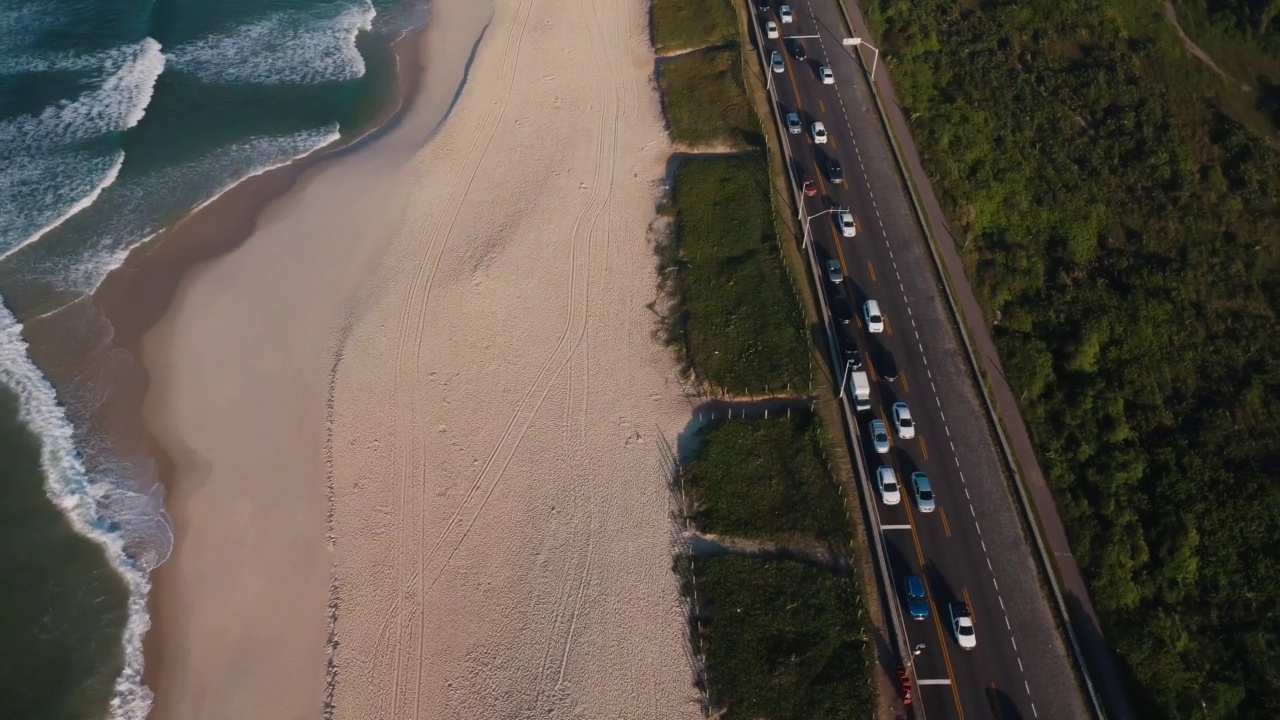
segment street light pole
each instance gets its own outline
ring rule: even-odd
[[[859,37],[852,37],[843,39],[843,44],[857,47],[866,46],[874,51],[873,62],[870,74],[871,81],[874,82],[875,71],[878,64],[879,49]]]
[[[844,208],[837,207],[821,211],[813,215],[802,215],[803,221],[803,236],[802,249],[807,247],[811,237],[810,221],[813,219],[829,213],[844,211]]]
[[[847,385],[847,381],[853,370],[854,360],[847,360],[842,377],[838,397],[843,398],[846,385]]]

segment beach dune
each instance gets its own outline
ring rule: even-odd
[[[156,574],[155,627],[148,648],[156,718],[316,718],[327,708],[338,718],[700,718],[672,558],[668,450],[690,415],[669,351],[654,341],[655,260],[648,236],[669,151],[654,85],[645,1],[435,0],[423,42],[423,90],[397,126],[365,147],[318,166],[262,215],[252,236],[239,249],[192,272],[142,349],[152,382],[146,405],[148,423],[173,462],[168,499],[177,532],[175,554]]]

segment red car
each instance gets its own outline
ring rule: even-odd
[[[802,181],[802,192],[804,196],[811,197],[816,196],[817,192],[817,188],[815,182],[811,179],[805,176]]]

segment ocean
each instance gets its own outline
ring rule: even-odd
[[[129,378],[130,362],[109,348],[113,328],[104,318],[77,309],[134,248],[244,179],[366,132],[396,94],[392,43],[427,20],[426,3],[401,0],[0,0],[0,469],[0,706],[0,719],[144,718],[152,697],[142,680],[148,572],[169,557],[173,538],[153,460],[108,439],[96,421],[113,383]],[[52,324],[55,330],[32,334],[33,323]]]

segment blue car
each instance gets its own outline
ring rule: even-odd
[[[906,578],[904,584],[908,610],[912,619],[919,620],[927,618],[929,614],[929,605],[927,600],[924,582],[919,576],[911,575]]]

